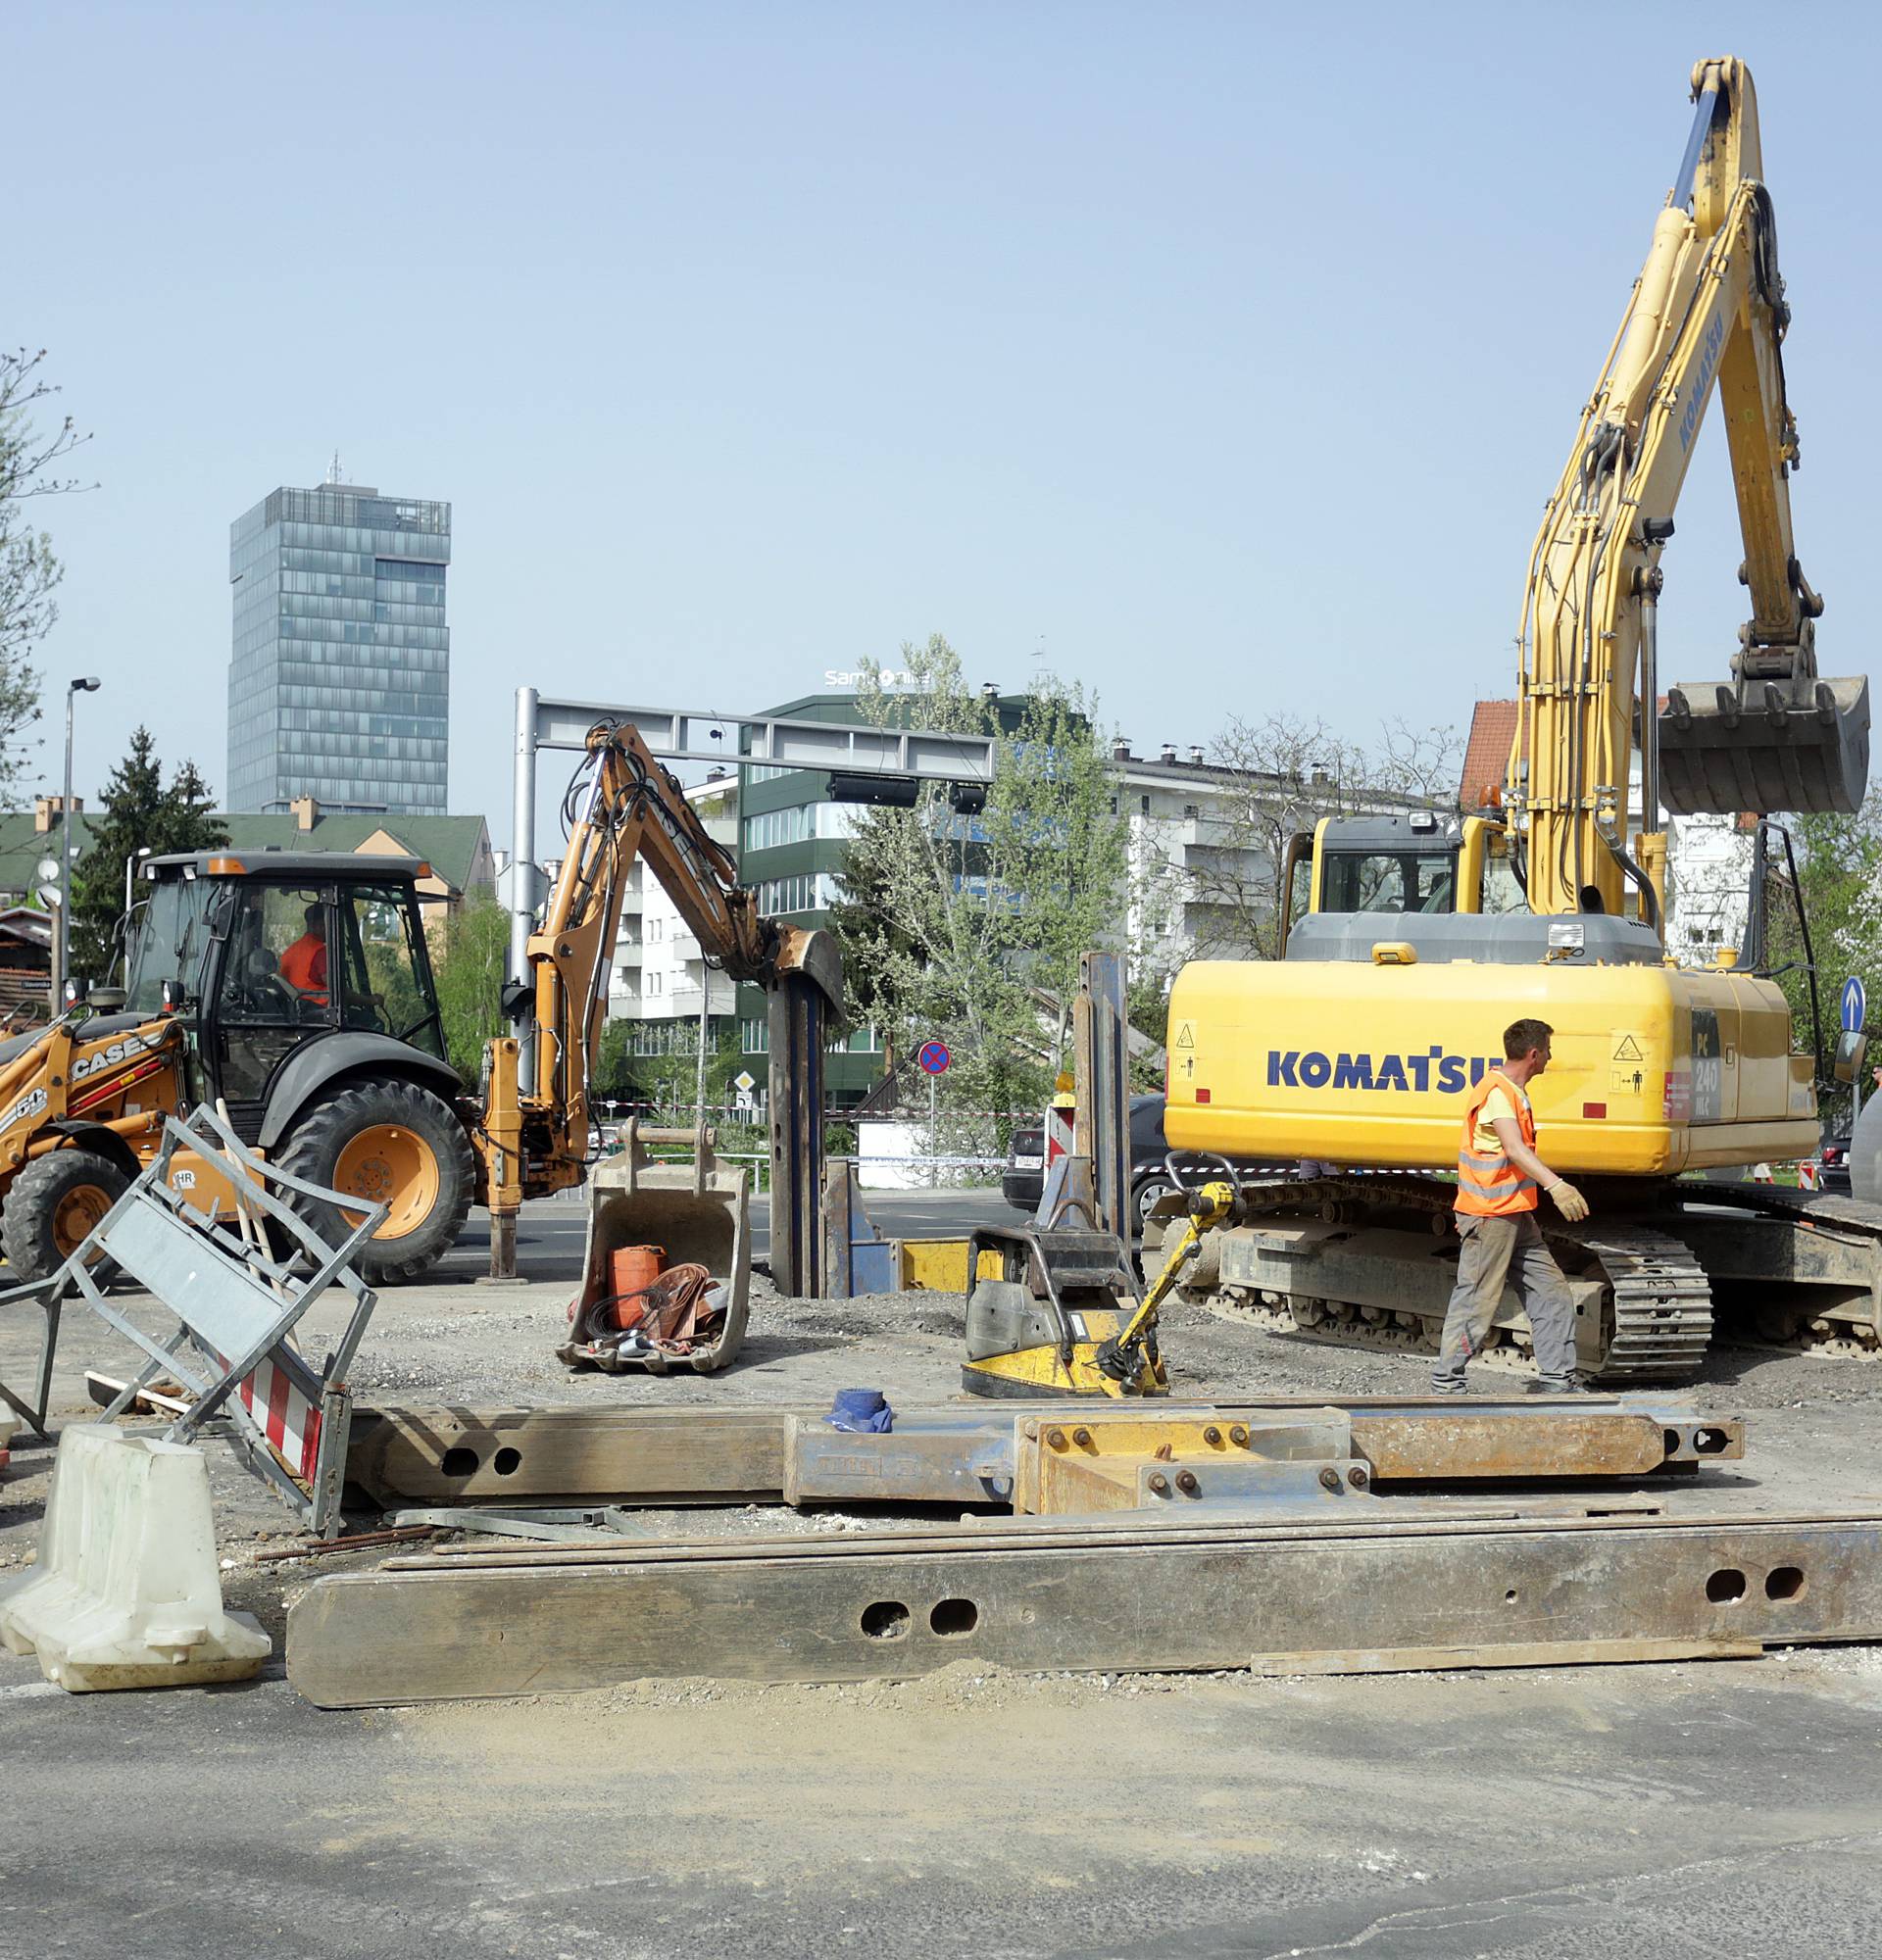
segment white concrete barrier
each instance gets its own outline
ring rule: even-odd
[[[205,1458],[199,1448],[125,1434],[109,1425],[72,1425],[61,1433],[36,1567],[0,1585],[0,1642],[17,1654],[35,1654],[46,1679],[72,1691],[203,1684],[246,1679],[259,1672],[272,1644],[253,1618],[223,1608]]]

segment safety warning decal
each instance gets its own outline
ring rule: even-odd
[[[1641,1037],[1634,1033],[1624,1032],[1615,1034],[1610,1059],[1617,1064],[1633,1064],[1643,1062],[1645,1058]]]
[[[1193,1049],[1195,1045],[1193,1021],[1186,1020],[1178,1024],[1173,1047],[1180,1049]]]

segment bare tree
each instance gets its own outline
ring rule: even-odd
[[[28,502],[92,487],[58,473],[55,466],[87,440],[68,416],[42,426],[43,405],[59,392],[40,373],[45,352],[0,351],[0,792],[10,789],[25,766],[20,743],[24,730],[39,718],[39,674],[30,664],[31,650],[49,631],[57,616],[56,595],[64,568],[52,550],[50,537],[27,521],[24,508]]]
[[[1457,736],[1441,729],[1414,730],[1400,721],[1382,727],[1379,743],[1369,749],[1335,732],[1324,721],[1274,713],[1258,720],[1232,719],[1213,746],[1212,760],[1227,773],[1211,813],[1209,842],[1198,841],[1189,858],[1190,902],[1204,921],[1198,952],[1229,956],[1277,957],[1281,888],[1289,840],[1326,817],[1346,816],[1405,804],[1455,808],[1460,759]]]

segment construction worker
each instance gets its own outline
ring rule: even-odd
[[[306,1004],[323,1008],[328,1005],[328,961],[323,905],[317,902],[307,906],[304,913],[306,929],[302,937],[289,946],[280,956],[278,967],[281,978]]]
[[[1544,1242],[1534,1214],[1545,1191],[1565,1219],[1574,1223],[1589,1216],[1585,1199],[1536,1155],[1536,1127],[1526,1086],[1549,1066],[1553,1029],[1538,1019],[1519,1019],[1503,1033],[1504,1067],[1488,1073],[1466,1104],[1460,1141],[1456,1212],[1461,1247],[1457,1283],[1448,1309],[1431,1385],[1438,1394],[1466,1394],[1465,1364],[1479,1348],[1509,1282],[1512,1284],[1529,1319],[1539,1373],[1538,1393],[1559,1395],[1582,1392],[1575,1372],[1573,1297]]]

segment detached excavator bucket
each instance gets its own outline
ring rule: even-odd
[[[1811,680],[1797,682],[1755,680],[1743,683],[1676,686],[1667,690],[1665,707],[1658,718],[1661,802],[1671,813],[1856,812],[1866,790],[1870,716],[1867,679]]]
[[[660,1374],[682,1368],[711,1374],[739,1352],[747,1320],[750,1269],[748,1172],[718,1160],[712,1130],[641,1128],[632,1118],[621,1128],[622,1151],[595,1166],[587,1186],[588,1215],[582,1284],[559,1357],[571,1366],[596,1366],[612,1373],[634,1368]],[[689,1146],[689,1160],[660,1160],[651,1156],[648,1146]],[[659,1248],[661,1273],[656,1279],[646,1258],[614,1256],[630,1249]]]

